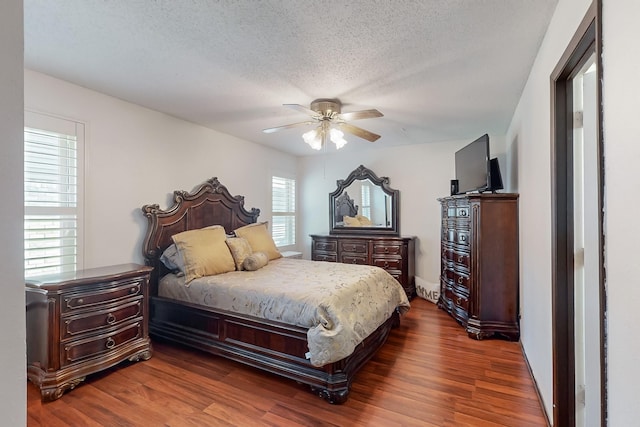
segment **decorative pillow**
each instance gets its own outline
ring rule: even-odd
[[[184,268],[185,278],[187,284],[194,279],[205,276],[214,275],[235,270],[235,263],[230,251],[226,243],[226,236],[223,227],[217,228],[207,228],[203,229],[187,231],[171,236],[185,264]]]
[[[243,264],[244,269],[248,271],[254,271],[259,269],[267,265],[269,261],[268,255],[263,252],[255,252],[245,258]]]
[[[170,270],[173,271],[184,271],[184,262],[179,252],[175,243],[166,248],[159,260]]]
[[[227,237],[226,242],[230,250],[235,262],[236,268],[239,271],[243,269],[243,263],[246,257],[252,254],[252,249],[248,242],[245,238],[237,237]]]
[[[357,218],[345,215],[343,218],[343,219],[345,226],[356,227],[362,226],[361,225]]]
[[[267,227],[267,222],[250,224],[234,230],[236,236],[239,237],[245,238],[249,243],[253,252],[264,252],[267,256],[269,260],[277,259],[282,257],[281,253],[279,252]]]

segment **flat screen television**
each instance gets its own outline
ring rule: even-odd
[[[491,159],[490,154],[489,136],[485,134],[479,138],[472,142],[455,153],[455,171],[457,183],[457,189],[456,194],[463,194],[471,192],[476,192],[495,191],[503,188],[499,165],[497,158]]]

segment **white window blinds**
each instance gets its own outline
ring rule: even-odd
[[[41,124],[51,122],[47,129],[25,126],[24,135],[24,193],[25,215],[24,225],[25,277],[31,277],[36,275],[73,271],[81,266],[81,258],[79,248],[81,241],[82,205],[82,181],[83,125],[49,117],[44,117]],[[34,113],[25,115],[27,125]]]
[[[272,236],[277,247],[295,245],[296,225],[296,217],[295,212],[296,208],[295,193],[295,179],[272,176]]]
[[[362,202],[361,211],[361,215],[362,215],[370,219],[372,218],[371,213],[371,186],[367,183],[363,183],[361,187],[361,198]]]

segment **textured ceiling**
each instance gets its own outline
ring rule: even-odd
[[[332,1],[286,0],[25,0],[25,67],[242,138],[297,155],[309,155],[315,153],[300,139],[305,127],[264,135],[262,129],[306,120],[306,115],[281,105],[287,103],[307,105],[316,98],[339,98],[345,112],[376,107],[385,117],[361,120],[351,123],[382,135],[372,146],[379,147],[475,138],[485,133],[502,135],[506,131],[557,0],[440,0]],[[347,134],[348,145],[342,150],[352,150],[373,144]]]

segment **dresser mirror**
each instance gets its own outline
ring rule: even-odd
[[[399,235],[399,191],[389,187],[389,177],[379,177],[372,171],[361,164],[344,180],[337,180],[337,189],[329,195],[330,225],[330,234],[368,234],[375,233],[393,235]]]

